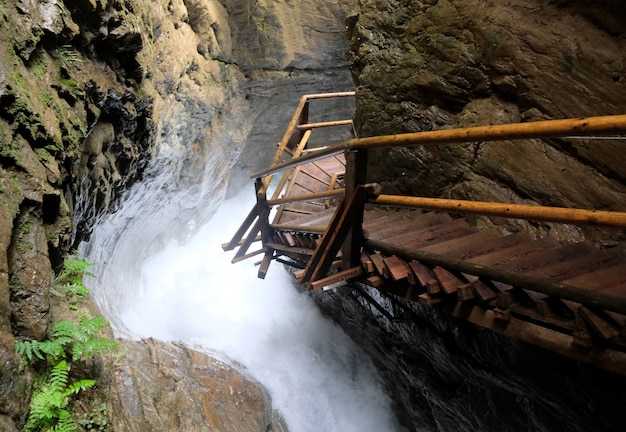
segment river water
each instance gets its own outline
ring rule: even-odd
[[[108,217],[96,227],[89,243],[82,250],[94,265],[96,279],[89,283],[94,297],[118,336],[130,338],[154,337],[166,341],[184,341],[244,369],[269,389],[275,407],[284,418],[291,432],[374,432],[400,430],[391,409],[391,401],[370,359],[337,325],[323,316],[305,293],[298,292],[282,265],[274,262],[265,280],[257,279],[254,258],[236,265],[230,264],[231,254],[222,252],[221,243],[228,241],[251,207],[254,194],[252,184],[248,193],[224,201],[217,195],[212,204],[217,210],[207,223],[194,229],[185,242],[164,237],[150,241],[156,226],[163,227],[163,203],[177,203],[176,197],[164,197],[162,188],[152,188],[148,181],[134,188],[120,211]],[[188,232],[194,221],[170,220],[171,232],[177,232],[181,223]],[[159,176],[152,176],[157,185]]]

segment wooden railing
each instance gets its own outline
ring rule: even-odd
[[[270,224],[269,217],[271,207],[291,202],[325,198],[343,195],[343,189],[337,189],[316,194],[311,194],[285,199],[280,198],[288,181],[294,167],[298,165],[297,161],[315,154],[323,152],[326,148],[308,148],[309,142],[313,130],[330,127],[348,126],[352,129],[352,119],[345,120],[309,123],[309,109],[311,101],[338,98],[354,97],[354,92],[331,93],[304,95],[300,100],[272,161],[270,168],[281,165],[281,158],[287,158],[287,162],[296,162],[288,168],[283,169],[284,173],[275,188],[269,200],[267,198],[274,172],[255,177],[255,182],[257,201],[243,223],[229,242],[222,245],[225,251],[232,250],[239,247],[232,261],[234,263],[253,256],[264,254],[264,258],[260,266],[259,277],[263,278],[273,257],[273,249],[265,246],[271,242],[272,232],[275,228]],[[247,253],[250,246],[257,241],[262,241],[262,247],[253,252]]]
[[[361,249],[364,243],[361,227],[365,204],[392,206],[405,206],[426,209],[442,210],[460,213],[546,221],[580,225],[584,224],[622,228],[626,228],[626,213],[603,211],[498,203],[382,195],[372,186],[366,187],[368,150],[372,149],[424,145],[448,145],[464,143],[507,140],[601,136],[626,134],[626,115],[619,115],[473,127],[351,139],[335,145],[308,151],[307,144],[313,129],[325,127],[352,125],[350,120],[309,123],[309,100],[354,96],[353,92],[304,96],[300,101],[270,167],[250,175],[256,181],[257,203],[231,241],[223,246],[228,251],[240,245],[233,262],[258,254],[265,254],[258,276],[264,277],[275,250],[267,246],[276,227],[269,223],[270,207],[301,200],[308,200],[345,194],[344,201],[338,208],[318,247],[300,275],[300,281],[310,284],[326,276],[338,251],[342,250],[342,270],[348,274],[356,273]],[[293,167],[341,153],[346,155],[345,189],[281,198],[280,196]],[[273,174],[283,171],[283,175],[270,200],[266,196]],[[249,245],[258,240],[262,241],[262,248],[248,254]],[[292,157],[287,160],[280,160],[288,152]],[[289,227],[295,231],[299,227]],[[243,238],[250,228],[248,236]]]

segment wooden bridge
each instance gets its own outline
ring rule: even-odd
[[[351,120],[309,123],[309,107],[312,101],[353,96],[351,92],[302,96],[270,167],[254,174],[257,202],[224,250],[237,249],[232,263],[262,254],[258,276],[263,279],[273,259],[293,267],[296,279],[308,289],[316,290],[361,283],[424,305],[581,361],[588,362],[626,376],[626,247],[601,250],[589,243],[562,244],[552,238],[532,239],[525,231],[504,235],[494,229],[482,230],[472,226],[462,215],[471,214],[626,229],[626,213],[616,212],[400,196],[381,195],[379,185],[367,183],[367,157],[369,149],[399,146],[432,145],[455,145],[460,143],[555,137],[618,135],[626,133],[626,115],[559,120],[425,132],[368,138],[355,138],[328,147],[311,141],[312,133],[321,128],[352,128]],[[254,243],[261,245],[250,252]]]

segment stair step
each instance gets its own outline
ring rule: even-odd
[[[518,244],[499,250],[473,257],[468,260],[473,263],[487,266],[494,265],[503,266],[517,257],[522,257],[534,252],[559,245],[558,241],[551,238],[546,238],[539,240],[535,240]]]
[[[433,226],[451,222],[452,220],[448,214],[431,212],[423,213],[415,212],[405,212],[398,216],[389,219],[377,220],[377,224],[364,223],[364,229],[373,235],[369,238],[383,240],[387,238],[391,238],[406,232],[413,231]]]
[[[390,243],[418,249],[437,243],[470,234],[476,232],[477,228],[471,228],[465,219],[457,219],[452,222],[433,226],[420,229],[404,235],[386,240]]]

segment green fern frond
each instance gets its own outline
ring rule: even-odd
[[[76,431],[77,427],[75,422],[73,418],[69,412],[65,410],[61,410],[56,424],[49,430],[52,432],[71,432]]]
[[[39,349],[44,353],[48,355],[51,362],[57,361],[63,358],[65,358],[66,354],[64,346],[68,343],[68,340],[68,338],[58,338],[53,340],[46,340],[39,343]],[[71,342],[70,338],[69,342]]]
[[[30,411],[25,430],[30,431],[48,430],[55,425],[64,412],[68,414],[65,409],[68,403],[68,399],[64,392],[52,385],[47,385],[39,392],[34,394],[31,400]]]
[[[76,343],[72,349],[72,360],[76,361],[80,359],[85,359],[96,356],[103,353],[114,351],[118,347],[118,343],[112,340],[106,339],[91,339],[83,343]]]
[[[50,374],[50,379],[49,384],[50,388],[56,391],[61,392],[66,388],[68,381],[69,369],[66,360],[61,360],[58,364],[53,367]]]
[[[54,338],[67,337],[71,339],[74,339],[76,331],[74,327],[74,323],[70,320],[64,320],[66,321],[61,321],[55,324],[53,330],[53,334]]]
[[[64,268],[54,280],[54,285],[71,284],[82,284],[82,279],[84,275],[94,276],[86,270],[92,266],[91,264],[75,256],[65,258],[64,263]]]
[[[23,358],[26,358],[27,360],[32,362],[35,357],[44,360],[44,359],[40,345],[42,344],[38,341],[33,340],[31,341],[16,341],[16,350],[18,355]]]
[[[83,343],[93,338],[97,333],[101,331],[104,326],[108,324],[108,321],[102,317],[97,317],[89,319],[84,315],[80,315],[78,325],[74,334],[74,338],[78,341],[83,342]]]
[[[78,381],[69,385],[65,392],[65,395],[68,396],[79,393],[79,392],[88,390],[94,386],[96,381],[91,379],[85,379]]]

